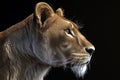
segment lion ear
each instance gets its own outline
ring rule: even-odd
[[[56,11],[56,15],[57,14],[62,17],[64,16],[63,10],[60,8],[59,7]]]
[[[40,2],[39,4],[38,2],[35,8],[35,14],[37,25],[38,23],[40,27],[41,26],[43,25],[45,20],[47,20],[47,18],[51,17],[54,13],[53,9],[46,3],[44,2]]]

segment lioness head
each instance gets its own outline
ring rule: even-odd
[[[35,20],[37,24],[38,28],[37,27],[36,31],[40,32],[43,38],[43,45],[44,45],[42,49],[42,57],[41,61],[45,62],[45,63],[50,65],[51,66],[56,67],[63,66],[70,67],[73,71],[74,72],[79,76],[83,76],[87,68],[87,65],[90,61],[92,54],[93,53],[95,49],[93,45],[80,33],[78,29],[78,25],[73,22],[69,20],[64,17],[63,12],[61,8],[57,9],[55,13],[52,8],[47,4],[43,2],[40,3],[38,3],[35,8]],[[39,47],[41,47],[40,45]]]

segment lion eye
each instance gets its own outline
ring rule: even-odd
[[[72,32],[71,29],[67,29],[65,30],[67,34],[71,34],[72,36]]]
[[[72,29],[68,28],[66,30],[65,28],[65,33],[69,36],[73,38],[73,34]]]

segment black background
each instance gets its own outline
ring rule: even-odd
[[[114,8],[112,8],[112,3],[107,1],[101,1],[95,0],[97,1],[87,0],[89,1],[83,0],[18,0],[20,1],[16,0],[3,0],[5,1],[0,1],[0,31],[1,31],[22,20],[34,12],[34,7],[36,3],[42,1],[46,2],[52,6],[54,10],[55,10],[60,7],[63,8],[65,16],[66,17],[71,20],[75,21],[78,24],[84,26],[84,27],[81,31],[86,37],[86,38],[94,44],[96,48],[96,51],[93,56],[91,63],[91,67],[83,79],[86,80],[116,80],[119,75],[118,74],[120,73],[117,73],[120,66],[119,57],[118,52],[115,52],[112,48],[116,46],[112,44],[115,42],[115,41],[113,37],[113,32],[114,34],[112,23],[112,9],[116,9]],[[76,78],[74,74],[69,70],[64,70],[61,68],[55,68],[54,70],[53,68],[45,78],[45,80],[79,80],[79,78]]]

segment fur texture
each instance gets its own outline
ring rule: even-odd
[[[78,30],[78,26],[73,22],[65,18],[64,17],[61,7],[55,13],[52,9],[47,3],[41,2],[37,4],[35,8],[35,12],[22,21],[12,26],[4,31],[0,32],[0,80],[43,80],[44,77],[51,67],[54,67],[67,66],[71,68],[75,74],[79,76],[79,77],[84,75],[86,71],[88,62],[90,61],[91,56],[85,48],[88,48],[93,50],[94,52],[94,47]]]

